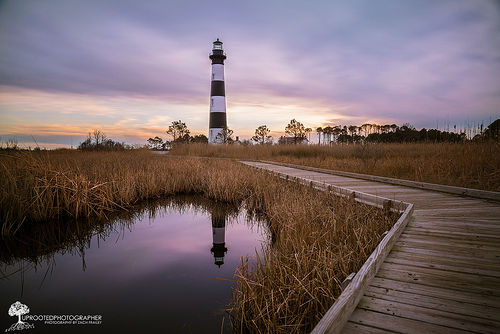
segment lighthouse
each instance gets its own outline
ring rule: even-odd
[[[214,143],[218,142],[217,135],[222,131],[222,127],[227,126],[225,93],[224,72],[224,61],[226,58],[223,48],[223,44],[218,38],[213,44],[212,52],[209,56],[212,62],[211,81],[210,111],[209,122],[209,142]]]

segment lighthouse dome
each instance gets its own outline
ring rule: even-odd
[[[223,49],[222,44],[223,44],[219,39],[218,37],[217,40],[213,42],[213,50],[221,50]]]

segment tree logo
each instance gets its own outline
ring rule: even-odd
[[[30,324],[21,320],[21,316],[29,313],[30,311],[27,305],[23,304],[18,301],[17,301],[11,305],[7,313],[11,316],[18,316],[18,322],[11,325],[12,326],[4,331],[6,332],[34,328],[34,324]]]

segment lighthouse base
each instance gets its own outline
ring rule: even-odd
[[[221,138],[217,138],[217,135],[224,129],[220,128],[210,128],[209,131],[209,143],[220,143],[222,142]]]

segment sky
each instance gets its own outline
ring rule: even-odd
[[[500,117],[500,2],[484,0],[324,0],[299,1],[291,0],[227,0],[0,0],[0,141],[15,140],[21,145],[51,148],[76,146],[86,138],[88,132],[98,129],[115,141],[143,144],[151,137],[171,139],[165,132],[173,121],[184,121],[192,134],[208,134],[211,63],[208,56],[217,37],[224,43],[227,115],[228,127],[243,139],[251,137],[258,126],[267,125],[275,139],[284,134],[284,128],[293,118],[314,129],[321,126],[408,123],[418,128],[438,128],[444,130],[491,122]]]

